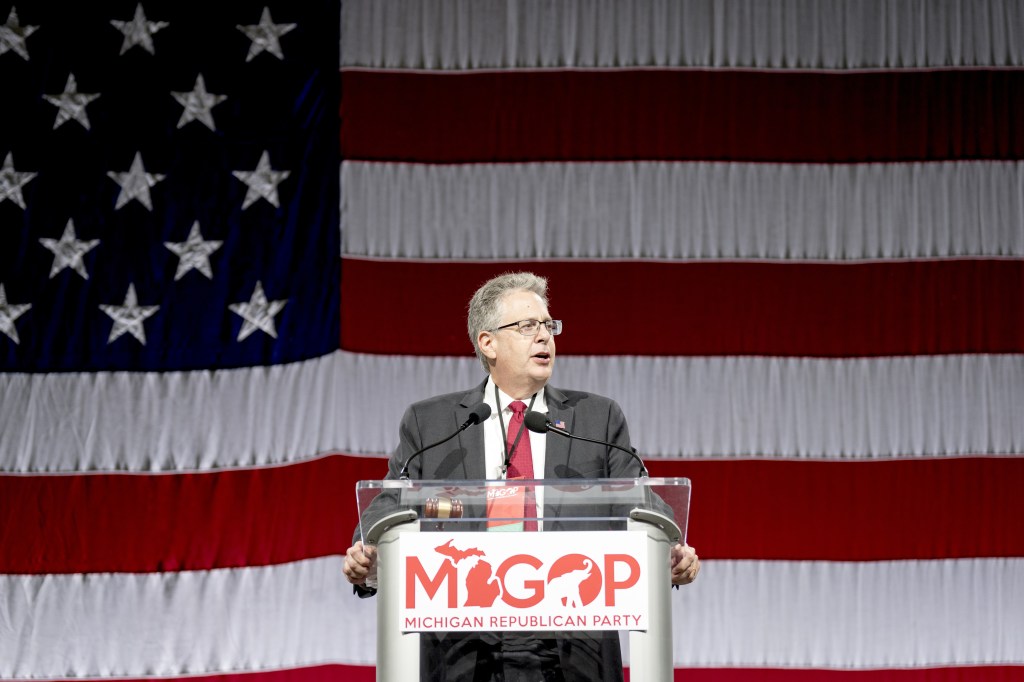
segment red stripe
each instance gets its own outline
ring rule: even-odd
[[[271,564],[345,552],[355,525],[354,482],[384,475],[384,459],[336,456],[302,464],[249,471],[168,475],[0,476],[0,573],[145,572]],[[850,463],[782,461],[651,461],[652,475],[691,477],[693,487],[689,540],[705,558],[754,559],[862,560],[1024,556],[1024,535],[1011,520],[1024,518],[1024,497],[1018,493],[1024,476],[1024,458],[968,458]]]
[[[351,543],[351,533],[356,524],[355,481],[385,476],[385,461],[376,458],[328,457],[302,464],[272,468],[197,474],[14,476],[0,476],[0,573],[149,572],[275,564],[343,552]]]
[[[557,160],[738,160],[807,162],[1024,158],[1024,135],[1020,134],[1024,111],[1024,71],[977,70],[851,73],[809,73],[661,70],[616,70],[439,74],[363,71],[342,71],[341,148],[342,158],[434,162],[491,162]]]
[[[678,668],[674,670],[674,681],[679,682],[900,682],[1018,682],[1024,678],[1024,666],[966,666],[958,667],[902,669],[856,670],[739,668]]]
[[[215,675],[149,678],[75,678],[79,682],[108,682],[112,679],[117,679],[118,682],[153,682],[157,679],[168,680],[179,680],[190,682],[375,682],[375,666],[339,665],[323,665],[318,666],[276,671],[260,672],[230,673]],[[48,682],[43,678],[33,678],[33,682]]]
[[[550,278],[551,314],[566,321],[565,332],[558,339],[558,352],[589,355],[753,355],[833,357],[965,353],[1007,353],[1024,351],[1024,260],[948,260],[844,264],[584,262],[566,261],[475,263],[434,263],[342,259],[341,348],[356,352],[423,355],[465,355],[472,351],[465,330],[465,307],[474,289],[486,279],[503,271],[528,269]]]
[[[855,670],[727,668],[675,668],[673,677],[676,682],[814,682],[818,680],[829,682],[851,681],[864,682],[1014,682],[1024,679],[1024,666],[971,666],[957,667],[911,669]],[[281,671],[168,678],[187,680],[191,682],[373,682],[376,678],[376,668],[372,666],[326,665],[315,667]],[[119,682],[152,682],[152,678],[119,679]],[[84,679],[80,682],[100,682],[108,678]],[[629,668],[625,668],[625,681],[630,682]],[[49,682],[42,679],[33,682]]]
[[[1024,519],[1024,497],[1019,492],[1019,483],[1024,480],[1024,458],[952,458],[866,462],[736,461],[649,461],[651,476],[682,476],[690,478],[693,486],[688,540],[706,558],[854,561],[1024,556],[1024,534],[1010,519]]]

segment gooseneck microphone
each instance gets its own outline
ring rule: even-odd
[[[535,411],[527,412],[525,419],[526,427],[531,431],[538,433],[553,432],[568,438],[584,441],[618,449],[630,455],[640,465],[643,478],[649,478],[648,470],[634,448],[626,448],[614,443],[576,435],[565,429],[556,427],[547,417],[545,413]]]
[[[450,440],[463,431],[473,425],[483,422],[490,416],[492,411],[490,406],[485,403],[480,403],[473,408],[465,422],[455,431],[445,438],[422,448],[413,453],[406,461],[401,470],[399,475],[399,479],[405,480],[409,479],[408,470],[412,461],[426,451]]]

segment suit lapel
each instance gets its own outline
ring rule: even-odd
[[[557,478],[564,477],[564,473],[568,468],[571,440],[560,435],[548,433],[546,437],[545,467],[544,478]],[[571,432],[573,428],[574,409],[567,404],[567,397],[559,390],[549,385],[545,389],[548,411],[548,420],[554,423],[560,420],[565,424],[565,428]],[[560,476],[558,472],[564,472]]]
[[[482,480],[486,478],[485,468],[484,439],[484,430],[482,425],[475,425],[458,435],[459,446],[465,451],[464,466],[464,480]],[[455,421],[455,429],[463,424],[468,418],[472,408],[483,401],[486,382],[464,395],[454,409]]]
[[[459,445],[466,453],[463,463],[463,472],[465,480],[482,480],[486,478],[484,451],[484,429],[477,426],[467,429],[458,436]],[[544,478],[558,478],[563,476],[568,467],[571,443],[570,439],[554,434],[549,434],[546,438],[545,469]],[[566,396],[558,389],[548,385],[545,390],[548,412],[548,419],[553,422],[561,420],[567,430],[572,431],[574,427],[574,410],[568,403]],[[463,395],[453,409],[454,429],[466,421],[473,407],[483,401],[486,382]],[[562,472],[561,476],[556,472]]]

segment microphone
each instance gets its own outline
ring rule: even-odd
[[[554,432],[568,438],[580,440],[618,449],[630,455],[639,464],[643,478],[649,478],[648,470],[634,448],[628,449],[617,444],[609,442],[576,435],[564,429],[556,427],[543,412],[532,411],[526,414],[525,421],[526,427],[531,431],[538,433]]]
[[[485,403],[480,403],[473,408],[467,419],[455,432],[443,439],[420,449],[415,452],[407,459],[400,472],[399,479],[406,480],[409,478],[408,472],[409,466],[413,460],[424,452],[432,448],[442,444],[450,440],[470,426],[483,422],[490,416],[492,411],[490,406]]]

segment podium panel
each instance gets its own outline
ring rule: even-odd
[[[685,540],[690,494],[688,479],[637,479],[468,481],[363,480],[356,485],[363,545],[377,548],[376,575],[367,583],[378,590],[377,676],[379,680],[406,680],[419,678],[420,632],[552,632],[630,630],[631,680],[672,680],[670,549]],[[524,519],[523,510],[536,510]]]

